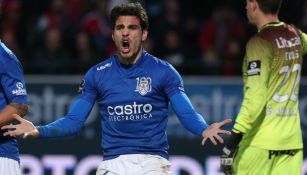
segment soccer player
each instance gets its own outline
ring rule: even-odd
[[[248,175],[300,175],[302,170],[303,152],[302,135],[300,125],[300,120],[298,96],[302,65],[303,54],[307,52],[307,35],[292,25],[286,24],[278,20],[278,13],[283,0],[246,0],[246,9],[249,22],[255,25],[259,32],[247,42],[246,53],[243,64],[244,92],[244,96],[240,111],[236,119],[230,138],[226,143],[221,156],[221,169],[225,174]]]
[[[4,134],[12,136],[21,135],[24,137],[60,137],[72,135],[78,133],[86,120],[96,100],[98,104],[101,116],[102,134],[102,146],[104,154],[104,160],[99,167],[97,171],[97,175],[107,174],[128,175],[166,175],[170,174],[170,164],[168,160],[168,144],[166,132],[166,128],[168,117],[168,106],[170,102],[180,121],[188,130],[197,135],[203,137],[202,144],[209,138],[215,146],[219,140],[223,144],[223,140],[218,134],[230,134],[230,132],[225,130],[220,129],[220,127],[231,122],[230,119],[219,122],[208,126],[201,115],[195,112],[184,90],[182,79],[178,73],[170,64],[155,57],[146,52],[142,47],[142,42],[146,40],[148,32],[148,18],[146,13],[140,3],[126,3],[114,7],[111,12],[112,34],[113,39],[117,48],[117,54],[94,66],[87,72],[79,87],[80,95],[74,103],[66,116],[47,125],[35,127],[32,123],[28,121],[15,116],[21,123],[13,126],[8,125],[1,129],[14,129],[13,131],[9,131]]]
[[[5,46],[5,44],[0,41],[0,126],[7,125],[14,121],[16,119],[11,115],[15,114],[19,114],[21,116],[25,116],[28,112],[28,102],[26,89],[25,82],[23,74],[23,69],[20,63],[14,53]],[[20,175],[21,173],[19,165],[19,151],[17,143],[16,138],[11,136],[2,136],[5,130],[1,130],[0,133],[0,175]]]

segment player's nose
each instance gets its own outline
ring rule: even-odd
[[[128,36],[129,34],[129,30],[126,28],[125,27],[122,31],[122,36]]]

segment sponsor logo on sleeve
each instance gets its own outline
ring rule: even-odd
[[[16,88],[18,89],[13,90],[12,93],[13,94],[18,96],[23,95],[27,95],[26,89],[24,87],[23,83],[19,82],[17,82],[16,84]]]
[[[261,66],[261,62],[260,60],[256,60],[254,61],[250,61],[248,64],[247,72],[248,76],[251,76],[260,75]]]

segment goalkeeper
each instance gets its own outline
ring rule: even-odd
[[[244,94],[244,98],[231,135],[224,148],[221,157],[221,168],[224,173],[228,175],[232,174],[241,175],[300,175],[302,171],[303,153],[302,135],[300,125],[299,103],[298,99],[299,85],[300,81],[303,55],[307,49],[307,35],[292,25],[286,24],[278,20],[278,13],[283,0],[246,0],[246,9],[249,22],[257,27],[258,33],[248,41],[246,49],[246,53],[243,64]]]

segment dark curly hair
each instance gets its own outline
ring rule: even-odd
[[[142,28],[142,30],[148,30],[149,26],[148,18],[147,14],[145,10],[139,2],[134,2],[136,3],[124,3],[116,6],[112,9],[111,14],[111,21],[112,29],[114,29],[116,21],[120,16],[135,16],[140,20],[140,24]]]

